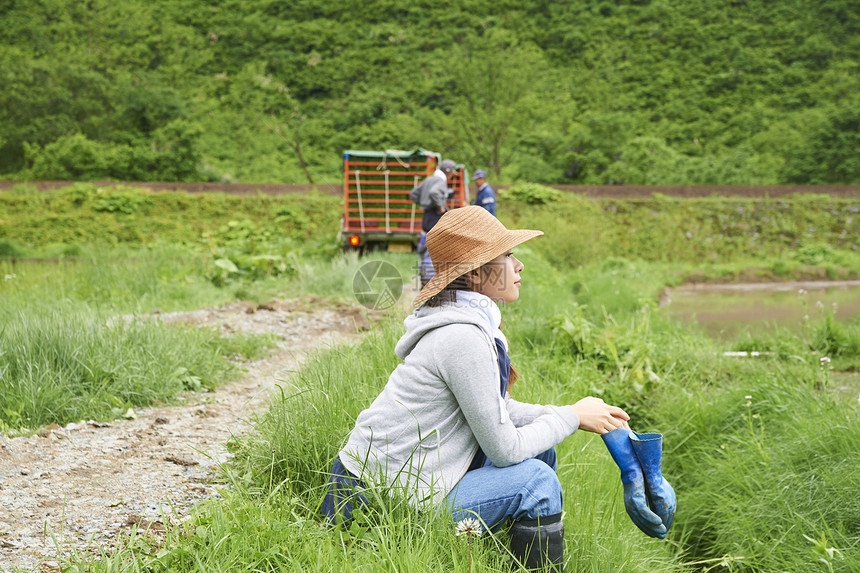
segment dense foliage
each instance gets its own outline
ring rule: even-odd
[[[158,180],[239,180],[247,182],[337,182],[340,153],[346,149],[430,148],[490,172],[501,182],[683,184],[860,183],[860,73],[860,14],[851,0],[792,1],[738,0],[716,4],[705,0],[585,0],[573,3],[539,1],[396,3],[386,0],[327,2],[320,0],[121,1],[9,0],[0,4],[0,176],[8,178]]]

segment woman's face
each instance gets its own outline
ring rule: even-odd
[[[521,282],[520,274],[525,266],[514,256],[510,250],[479,268],[476,272],[474,287],[475,290],[497,302],[511,303],[517,300],[519,296],[519,290]]]

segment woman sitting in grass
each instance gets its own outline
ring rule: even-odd
[[[385,387],[371,405],[359,415],[347,443],[336,458],[322,510],[332,522],[349,520],[354,505],[368,503],[360,491],[368,484],[401,491],[419,506],[429,504],[452,512],[455,522],[476,516],[489,530],[496,530],[511,520],[511,552],[527,567],[561,567],[563,557],[562,490],[557,474],[555,446],[580,428],[600,434],[627,427],[628,414],[591,396],[571,406],[537,405],[514,401],[507,391],[518,375],[509,362],[507,341],[500,329],[501,314],[498,303],[512,303],[518,299],[523,266],[510,249],[543,233],[531,230],[508,230],[485,209],[473,205],[447,212],[427,235],[426,243],[437,272],[415,299],[416,311],[405,320],[406,331],[394,350],[403,361],[392,373]]]

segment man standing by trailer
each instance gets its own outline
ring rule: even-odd
[[[495,216],[496,214],[496,199],[494,189],[487,183],[486,176],[486,171],[482,169],[477,169],[473,176],[473,181],[477,187],[477,196],[473,204],[484,208]]]
[[[425,233],[430,230],[447,210],[448,182],[456,168],[455,161],[445,158],[439,165],[433,174],[428,177],[411,191],[410,198],[424,209],[424,214],[422,220],[422,228]]]

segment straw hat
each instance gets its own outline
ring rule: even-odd
[[[544,233],[536,230],[509,230],[494,216],[481,206],[469,206],[451,210],[445,213],[427,235],[426,244],[435,272],[433,277],[419,293],[413,304],[416,307],[439,293],[456,278],[487,263],[516,246]]]

